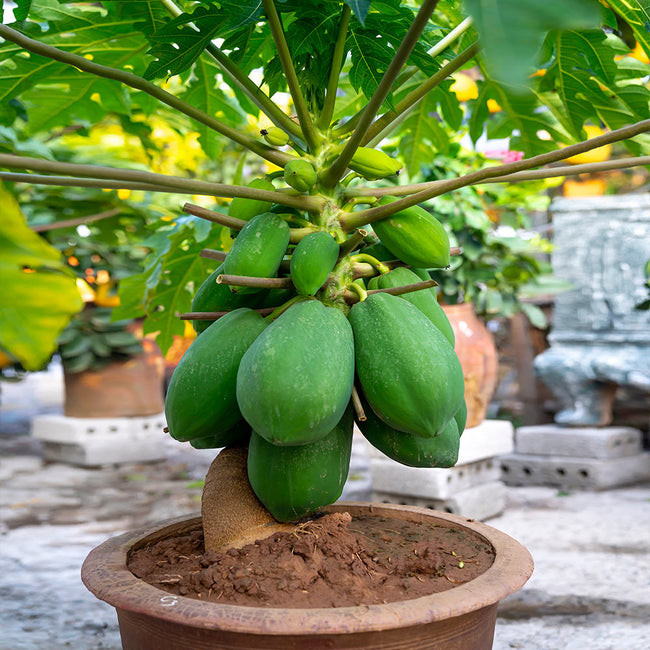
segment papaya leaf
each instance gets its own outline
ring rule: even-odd
[[[637,41],[641,46],[645,53],[650,59],[650,2],[647,0],[608,0],[608,5],[613,11],[624,19],[631,28]]]
[[[214,262],[200,257],[199,253],[204,248],[218,248],[221,229],[217,229],[208,239],[200,243],[191,238],[191,229],[184,225],[170,239],[170,247],[167,253],[160,258],[159,274],[148,278],[157,277],[158,281],[149,293],[146,308],[148,316],[144,325],[144,333],[158,332],[156,340],[164,354],[172,344],[174,335],[183,335],[184,325],[178,315],[190,310],[193,293],[207,276],[206,269],[214,267]]]
[[[351,8],[352,12],[359,22],[364,25],[366,17],[370,9],[371,4],[371,0],[345,0],[345,3]]]
[[[31,7],[31,0],[16,0],[16,6],[13,11],[14,17],[17,21],[24,21],[27,17]],[[4,22],[4,15],[3,20]]]
[[[535,57],[547,31],[552,30],[599,28],[600,24],[600,5],[592,0],[546,0],[542,2],[535,0],[466,0],[465,6],[480,36],[488,66],[492,76],[499,80],[515,86],[525,83],[528,77],[534,70]]]
[[[144,75],[147,80],[178,74],[189,69],[213,39],[223,38],[234,30],[255,22],[259,19],[262,11],[262,3],[258,0],[242,0],[237,2],[230,0],[220,0],[219,4],[211,3],[207,6],[198,6],[191,15],[184,13],[169,21],[149,38],[153,45],[149,54],[157,59],[150,64]]]
[[[0,187],[0,201],[3,217],[0,221],[0,284],[3,288],[0,304],[0,348],[6,350],[28,370],[38,370],[47,362],[57,345],[57,337],[82,305],[74,274],[64,265],[60,253],[29,229],[16,201],[6,190]]]

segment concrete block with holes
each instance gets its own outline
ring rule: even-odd
[[[165,447],[163,443],[166,439],[163,429],[166,425],[163,413],[155,416],[112,418],[77,418],[60,415],[43,415],[34,417],[32,421],[32,435],[42,442],[44,457],[48,460],[83,466],[94,466],[159,460],[165,457]]]
[[[544,485],[566,488],[605,489],[650,480],[650,452],[643,452],[628,457],[603,459],[560,456],[547,456],[515,453],[501,458],[501,468],[504,481],[509,485],[518,486]]]
[[[399,495],[392,492],[373,491],[372,496],[373,502],[394,503],[424,507],[451,513],[477,520],[485,520],[503,513],[506,502],[506,487],[502,481],[491,481],[457,491],[447,499],[437,499],[421,495]]]
[[[520,454],[563,456],[578,458],[596,458],[601,459],[626,457],[636,455],[642,451],[642,433],[638,429],[623,426],[598,428],[592,427],[564,427],[553,424],[520,427],[516,432],[516,451]]]

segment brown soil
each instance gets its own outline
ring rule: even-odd
[[[130,553],[127,566],[139,578],[171,593],[209,601],[247,606],[293,608],[338,607],[388,603],[441,592],[473,579],[487,570],[494,560],[494,553],[490,544],[480,536],[464,528],[403,521],[399,519],[367,515],[352,518],[348,513],[333,513],[313,518],[299,525],[291,533],[277,533],[268,538],[243,547],[222,552],[204,552],[202,531],[197,530],[180,537],[164,540]]]

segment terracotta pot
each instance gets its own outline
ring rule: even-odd
[[[290,609],[246,607],[213,603],[169,594],[138,579],[126,567],[127,554],[132,550],[201,526],[200,518],[177,520],[110,539],[90,553],[82,568],[82,581],[99,598],[116,607],[124,650],[149,650],[258,649],[273,650],[333,648],[375,650],[386,649],[487,650],[492,647],[498,602],[522,587],[532,573],[532,558],[526,549],[510,537],[484,524],[457,516],[417,507],[385,504],[341,503],[328,507],[328,511],[347,511],[354,515],[369,514],[471,529],[495,549],[495,561],[485,573],[468,583],[435,595],[383,605],[314,609]]]
[[[154,415],[164,411],[163,387],[164,383],[164,359],[156,343],[146,339],[142,341],[143,353],[122,362],[115,362],[99,370],[89,370],[78,373],[64,372],[65,395],[64,414],[69,417],[92,418],[131,417]]]
[[[463,303],[455,305],[443,305],[444,310],[452,326],[455,336],[455,350],[461,363],[465,380],[465,397],[468,411],[467,428],[478,426],[485,418],[488,406],[496,388],[498,376],[498,356],[493,336],[477,316],[471,303]]]

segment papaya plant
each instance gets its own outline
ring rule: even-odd
[[[213,210],[187,201],[181,211],[215,225],[217,236],[175,240],[124,291],[125,303],[143,310],[164,341],[193,319],[199,335],[177,367],[169,387],[166,410],[170,435],[200,448],[228,448],[217,457],[207,477],[202,508],[207,548],[218,547],[242,531],[268,521],[292,522],[339,498],[347,474],[354,419],[370,442],[400,463],[426,467],[453,466],[465,423],[463,376],[448,327],[436,301],[429,271],[449,266],[453,252],[435,198],[479,183],[508,182],[648,164],[648,66],[627,55],[638,45],[650,53],[649,5],[642,0],[610,0],[606,6],[594,0],[497,0],[489,11],[478,0],[345,0],[243,0],[76,2],[20,0],[0,30],[2,121],[24,120],[34,131],[97,121],[109,113],[137,124],[171,107],[194,122],[205,154],[217,157],[229,141],[245,153],[241,164],[259,172],[248,184],[0,153],[0,178],[9,183],[53,184],[182,193],[231,199],[228,209]],[[448,131],[464,129],[475,142],[483,134],[511,138],[522,159],[419,183],[387,182],[406,165],[409,170],[449,147]],[[631,157],[592,165],[551,166],[569,157],[620,140],[626,143]],[[453,72],[471,68],[480,77],[477,96],[469,108],[461,105],[451,88]],[[229,251],[205,247],[227,230],[235,237]],[[197,273],[199,257],[214,259],[216,268],[207,279]],[[604,134],[584,139],[588,123],[605,126]],[[398,132],[397,145],[385,140]]]

